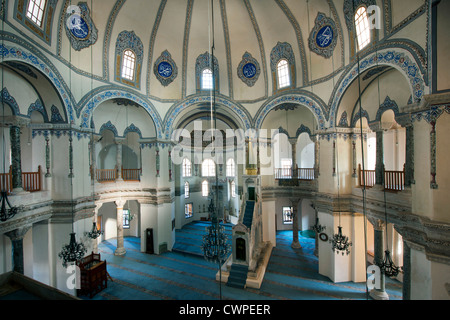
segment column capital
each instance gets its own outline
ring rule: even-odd
[[[27,226],[24,226],[19,228],[5,233],[6,236],[12,241],[23,240],[23,239],[28,231],[31,229],[31,225]]]
[[[121,199],[119,200],[117,200],[114,202],[116,206],[118,209],[121,208],[123,209],[124,205],[126,204],[127,200]]]
[[[368,217],[369,223],[370,221],[373,226],[374,230],[379,231],[384,231],[385,222],[379,219],[373,218],[372,217]]]

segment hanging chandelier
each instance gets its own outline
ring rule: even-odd
[[[395,265],[392,260],[390,256],[390,252],[391,251],[387,250],[385,252],[385,257],[383,263],[382,262],[379,266],[381,270],[386,276],[390,277],[394,277],[398,275],[400,270],[400,268]]]
[[[316,218],[316,222],[315,225],[311,226],[312,230],[318,234],[325,230],[326,228],[326,227],[319,224],[319,218]]]
[[[8,199],[6,191],[1,191],[1,208],[0,219],[3,223],[4,222],[10,219],[15,216],[18,212],[19,211],[18,207],[12,207]]]
[[[350,246],[352,246],[352,242],[349,242],[349,238],[348,237],[343,235],[342,232],[342,227],[338,225],[338,234],[335,234],[331,240],[329,241],[332,245],[332,250],[338,254],[340,253],[349,255],[350,251]]]
[[[212,222],[210,226],[206,227],[206,234],[202,236],[202,249],[204,257],[207,261],[221,264],[225,262],[230,251],[230,245],[227,244],[228,238],[225,232],[224,226],[219,224],[217,219],[216,208],[213,201],[213,196],[212,196],[210,204],[208,207],[208,211],[210,212],[212,218]]]
[[[203,235],[202,249],[204,256],[207,261],[221,264],[225,262],[230,251],[230,246],[227,244],[228,238],[225,233],[225,228],[221,225],[217,226],[216,224],[212,224],[212,225],[206,228],[207,234]]]
[[[85,232],[85,235],[91,239],[95,239],[94,240],[100,237],[104,233],[103,231],[98,229],[96,223],[97,222],[93,222],[93,226],[91,231],[89,232]]]
[[[83,243],[78,243],[76,242],[75,233],[71,233],[70,236],[70,241],[69,245],[65,245],[60,253],[58,254],[59,258],[63,260],[62,264],[64,268],[67,268],[69,264],[70,264],[82,259],[87,251],[87,250]]]

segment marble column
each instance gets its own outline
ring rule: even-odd
[[[122,174],[122,152],[123,148],[122,143],[121,141],[116,141],[117,150],[116,155],[117,176],[116,182],[117,181],[123,181]]]
[[[45,177],[47,178],[51,178],[52,176],[50,171],[51,167],[51,156],[50,141],[50,137],[47,135],[45,139],[46,146],[45,147],[46,166],[46,172]]]
[[[22,227],[6,233],[4,234],[9,237],[12,243],[13,270],[15,272],[22,274],[24,274],[24,264],[23,243],[23,239],[28,231],[32,226],[25,226],[27,227]]]
[[[298,203],[299,199],[294,199],[292,205],[292,210],[293,228],[292,226],[293,232],[293,240],[291,246],[291,247],[295,249],[297,248],[301,248],[301,244],[299,243],[299,239],[298,232],[299,234],[298,217]]]
[[[296,152],[297,140],[291,139],[289,141],[291,145],[292,151],[292,166],[293,170],[297,169],[297,163]],[[293,171],[293,175],[295,174]],[[294,176],[293,177],[294,179]]]
[[[382,185],[383,187],[384,181],[384,163],[383,142],[383,131],[381,130],[377,130],[376,133],[376,160],[375,171],[376,185]]]
[[[319,136],[317,135],[312,139],[315,139],[315,151],[314,149],[315,154],[314,156],[315,160],[314,169],[315,179],[317,179],[320,175],[320,145]]]
[[[94,222],[96,223],[96,227],[100,229],[101,231],[102,226],[97,224],[98,220],[98,213],[100,208],[102,207],[103,203],[98,203],[100,204],[96,204],[96,206],[94,210]],[[93,241],[93,251],[94,253],[98,253],[98,241],[99,240],[95,239]]]
[[[405,175],[405,179],[404,184],[406,188],[410,188],[415,183],[414,178],[414,151],[415,153],[414,146],[414,127],[411,121],[411,117],[410,113],[405,115],[396,117],[396,121],[403,127],[405,128],[406,132],[405,166],[404,167]]]
[[[411,250],[407,242],[405,240],[403,243],[403,283],[402,287],[403,293],[403,300],[411,300]]]
[[[12,188],[13,193],[19,193],[23,192],[22,176],[21,161],[21,146],[20,137],[21,133],[20,130],[20,126],[14,125],[10,127],[11,154],[12,166]]]
[[[384,227],[385,223],[379,219],[375,221],[371,221],[373,225],[374,229],[374,264],[379,266],[383,263],[384,259]],[[382,271],[380,274],[380,289],[375,288],[370,291],[370,295],[373,299],[378,300],[389,300],[389,297],[385,290],[385,276]]]
[[[414,127],[411,125],[407,126],[406,127],[406,149],[405,172],[405,187],[410,187],[415,183],[414,180]]]
[[[114,253],[114,255],[123,255],[127,252],[126,251],[124,247],[123,224],[123,208],[126,202],[126,200],[117,200],[119,201],[115,201],[117,213],[117,247]]]

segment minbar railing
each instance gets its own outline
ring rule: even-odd
[[[41,166],[38,166],[38,172],[22,172],[22,187],[24,191],[31,192],[38,192],[42,190],[42,173]],[[5,191],[11,193],[13,188],[12,177],[12,168],[10,165],[10,169],[8,173],[0,173],[0,190]]]
[[[315,179],[315,172],[314,168],[298,168],[294,169],[290,168],[276,168],[274,173],[276,181],[277,180],[298,180],[311,181]]]
[[[385,190],[390,191],[403,191],[405,182],[405,169],[402,171],[386,171],[383,166],[384,176],[384,186]],[[360,163],[358,171],[359,171],[359,178],[359,184],[362,188],[365,182],[366,188],[372,188],[376,183],[375,170],[362,170]]]

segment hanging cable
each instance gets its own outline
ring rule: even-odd
[[[357,75],[358,79],[359,107],[359,114],[361,142],[362,166],[362,170],[363,174],[361,175],[363,180],[362,193],[363,212],[364,220],[364,229],[365,247],[364,258],[365,270],[367,270],[367,253],[368,249],[367,240],[367,225],[366,202],[366,190],[365,167],[364,137],[362,121],[362,106],[360,70],[360,61],[359,52],[356,52],[357,64],[357,71],[358,69]],[[369,290],[367,284],[368,277],[365,271],[366,279],[366,299],[369,300]],[[358,45],[357,37],[354,37],[355,45],[355,51]],[[356,12],[355,0],[353,0],[353,12]],[[353,23],[354,28],[356,28],[355,24]]]

